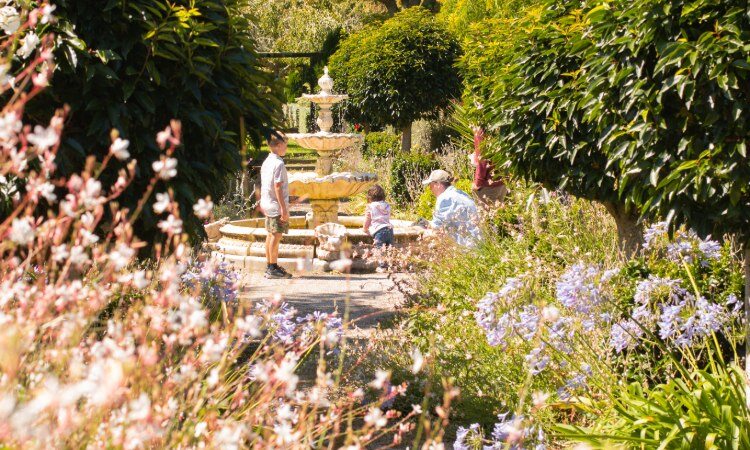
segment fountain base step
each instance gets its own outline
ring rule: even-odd
[[[265,256],[244,256],[227,254],[218,251],[214,251],[211,256],[216,260],[224,263],[230,268],[237,271],[254,272],[256,273],[265,271],[267,267]],[[277,264],[281,266],[290,273],[297,275],[314,272],[329,272],[332,270],[330,262],[317,258],[312,258],[308,259],[279,257]],[[377,266],[377,263],[360,259],[355,259],[352,263],[351,271],[356,272],[374,272]]]
[[[239,271],[262,272],[266,269],[265,246],[266,232],[263,219],[247,219],[224,224],[219,230],[220,238],[211,244],[213,257],[217,260],[225,262]],[[279,264],[291,273],[322,272],[331,270],[331,263],[340,257],[338,252],[323,248],[315,234],[315,230],[307,229],[308,221],[303,217],[292,217],[290,221],[291,229],[283,236],[279,251]],[[340,216],[339,221],[344,231],[342,238],[350,246],[354,255],[363,255],[372,245],[372,237],[362,230],[364,216]],[[409,222],[395,219],[391,221],[394,226],[395,247],[406,248],[414,244],[425,230],[420,227],[414,226]],[[357,272],[374,272],[378,263],[357,256],[353,258],[351,270]]]

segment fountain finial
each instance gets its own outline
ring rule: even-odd
[[[321,93],[326,94],[331,94],[333,87],[333,79],[329,76],[328,72],[328,68],[326,65],[324,68],[324,75],[318,80],[318,84],[321,89]]]

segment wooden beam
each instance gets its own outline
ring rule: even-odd
[[[321,56],[324,54],[321,52],[259,52],[258,56],[262,58],[312,58],[317,56]]]

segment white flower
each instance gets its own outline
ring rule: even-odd
[[[79,245],[75,245],[70,251],[70,260],[73,265],[80,267],[84,265],[89,263],[90,259],[88,255],[85,251],[83,247]]]
[[[131,248],[127,245],[123,243],[120,243],[115,250],[110,253],[109,258],[114,267],[114,271],[118,271],[126,267],[135,254],[135,250]]]
[[[81,239],[81,243],[84,247],[88,247],[98,242],[100,238],[95,234],[85,229],[81,229],[80,233]]]
[[[162,160],[156,161],[152,164],[152,168],[159,178],[165,180],[169,180],[177,175],[177,167],[178,161],[174,158],[165,158],[163,156]]]
[[[110,153],[114,156],[119,160],[124,161],[130,157],[130,153],[128,152],[128,148],[130,143],[129,140],[125,140],[117,137],[110,147]]]
[[[275,441],[278,445],[285,445],[288,449],[289,444],[292,444],[297,442],[299,438],[301,431],[292,432],[292,426],[288,423],[274,424],[274,435],[276,436]]]
[[[57,144],[59,140],[59,136],[56,130],[52,127],[44,127],[39,125],[35,125],[33,133],[28,134],[27,138],[29,143],[35,146],[41,150],[46,150]]]
[[[200,422],[195,426],[194,435],[197,438],[203,435],[206,429],[207,429],[207,425],[206,422]]]
[[[6,6],[0,9],[0,26],[6,34],[6,35],[10,35],[15,33],[21,25],[20,16],[17,10],[11,6]]]
[[[153,209],[156,214],[160,214],[164,212],[170,205],[170,198],[168,193],[156,193],[156,201],[153,205]]]
[[[139,421],[146,420],[150,416],[151,410],[151,401],[145,393],[141,393],[139,397],[135,400],[131,401],[129,404],[130,413],[128,415],[128,419],[134,421]]]
[[[178,234],[182,232],[182,228],[183,222],[172,214],[170,214],[167,219],[159,222],[158,227],[166,234]]]
[[[550,322],[556,322],[559,318],[560,314],[558,308],[552,306],[548,306],[542,309],[542,316],[545,321]]]
[[[46,71],[41,71],[43,72],[36,73],[32,75],[32,81],[34,86],[41,87],[45,87],[49,85],[49,79],[48,72]]]
[[[12,225],[9,236],[10,240],[20,245],[26,245],[33,241],[35,234],[30,221],[27,217],[18,219],[18,218],[13,219]]]
[[[376,389],[383,389],[390,376],[390,372],[382,370],[377,370],[375,379],[369,385]]]
[[[421,405],[416,404],[412,404],[412,411],[413,411],[415,415],[421,415],[423,411]]]
[[[215,369],[212,369],[207,380],[207,384],[209,387],[213,387],[217,385],[219,381],[219,369],[217,368],[213,368]]]
[[[48,182],[45,182],[37,188],[40,195],[46,199],[47,201],[51,203],[56,201],[57,197],[54,193],[54,185]]]
[[[210,214],[212,210],[214,205],[209,198],[203,199],[199,199],[197,203],[193,206],[193,210],[196,216],[200,218],[207,218]]]
[[[259,338],[262,334],[260,328],[262,324],[262,319],[259,317],[251,315],[247,315],[245,318],[241,318],[237,319],[236,324],[237,329],[241,331],[251,338]]]
[[[163,149],[165,148],[167,143],[170,139],[172,135],[171,130],[171,129],[168,125],[164,130],[158,133],[157,132],[156,140],[159,147]]]
[[[25,59],[29,57],[33,52],[36,48],[40,42],[39,37],[33,32],[29,32],[21,41],[21,47],[17,50],[17,54],[20,58]]]
[[[55,18],[52,13],[56,10],[56,5],[45,4],[41,11],[42,15],[40,20],[41,24],[45,24],[54,22]]]
[[[387,420],[380,409],[380,408],[376,407],[372,407],[364,418],[365,423],[373,426],[377,429],[382,427],[387,424]]]
[[[238,424],[236,425],[226,424],[217,432],[213,433],[213,437],[212,440],[215,448],[223,450],[238,450],[242,447],[244,430],[243,426]]]
[[[52,252],[52,258],[55,262],[60,263],[64,262],[68,258],[70,254],[66,244],[62,244],[58,246],[53,246],[51,250]]]
[[[216,342],[210,337],[203,346],[203,356],[205,361],[212,363],[218,361],[221,357],[227,345],[227,338],[225,337]]]
[[[137,271],[133,276],[133,284],[136,288],[140,290],[144,289],[149,285],[149,281],[146,276],[145,271]]]
[[[10,111],[0,116],[0,142],[7,143],[15,142],[16,136],[22,129],[23,125],[19,118],[17,113],[13,111]]]
[[[546,403],[550,396],[550,394],[542,392],[536,392],[532,394],[532,401],[535,408],[539,408],[544,407]]]
[[[424,358],[419,349],[414,347],[411,354],[413,361],[412,369],[411,370],[414,375],[419,372],[423,366],[424,362]]]

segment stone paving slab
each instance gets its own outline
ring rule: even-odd
[[[265,279],[261,273],[253,273],[243,276],[240,291],[240,300],[256,302],[271,298],[277,294],[281,294],[286,302],[295,308],[301,316],[316,311],[329,313],[336,309],[342,317],[348,300],[349,306],[350,318],[360,330],[352,330],[354,335],[367,334],[394,316],[397,307],[403,303],[404,298],[388,274],[312,274],[299,276],[291,279]]]

